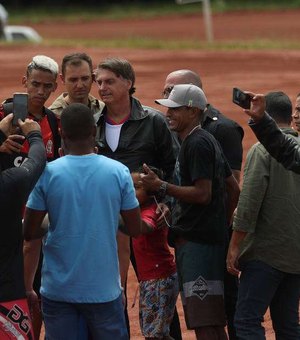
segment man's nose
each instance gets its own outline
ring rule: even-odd
[[[84,86],[84,82],[80,79],[78,79],[77,83],[76,81],[76,86],[80,88]]]
[[[42,85],[38,87],[38,93],[40,94],[44,94],[45,92],[45,87]]]

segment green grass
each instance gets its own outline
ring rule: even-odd
[[[82,48],[90,48],[88,47],[97,48],[130,48],[134,49],[139,48],[144,49],[178,50],[202,50],[221,51],[244,50],[300,50],[300,41],[275,40],[277,41],[269,40],[264,40],[240,41],[218,42],[211,44],[197,40],[183,40],[179,41],[173,40],[162,40],[141,38],[135,37],[135,38],[107,40],[91,39],[92,40],[80,39],[65,40],[63,39],[47,39],[43,41],[42,46],[59,47],[72,47],[76,46]],[[1,46],[9,45],[11,43],[0,43]],[[23,45],[26,43],[14,43],[14,45]]]
[[[86,6],[82,7],[78,6],[61,7],[57,6],[48,7],[36,6],[31,8],[27,6],[21,10],[17,10],[8,7],[9,13],[9,20],[11,24],[30,23],[34,23],[46,21],[64,20],[74,22],[89,20],[109,19],[140,18],[147,18],[160,16],[182,14],[190,14],[202,11],[201,3],[197,3],[182,5],[175,4],[175,1],[167,1],[165,0],[148,2],[147,3],[131,4],[121,4],[103,5],[98,7]],[[255,0],[216,0],[211,2],[212,10],[215,13],[236,10],[260,10],[264,9],[269,10],[295,8],[300,8],[300,0]]]
[[[25,8],[18,12],[10,11],[9,23],[14,24],[25,24],[29,25],[34,22],[47,22],[55,24],[55,21],[61,20],[75,22],[95,20],[99,20],[101,26],[101,20],[109,19],[136,18],[145,18],[159,16],[194,13],[201,12],[201,3],[190,4],[186,5],[176,5],[174,1],[161,0],[159,3],[155,2],[148,2],[147,4],[102,6],[97,8],[72,6],[72,8],[46,7]],[[47,39],[43,41],[42,45],[53,46],[70,46],[109,48],[130,48],[159,49],[178,50],[182,49],[225,50],[285,50],[292,49],[296,50],[300,49],[300,41],[290,41],[284,40],[280,41],[264,40],[245,41],[215,42],[211,44],[197,40],[185,40],[181,41],[171,40],[163,40],[141,37],[129,37],[125,39],[94,40],[78,39],[67,40],[63,39]],[[300,0],[291,0],[287,1],[277,0],[216,0],[211,2],[214,13],[215,12],[235,10],[259,10],[264,9],[268,10],[294,8],[300,8]],[[1,43],[0,46],[5,46],[6,43]]]

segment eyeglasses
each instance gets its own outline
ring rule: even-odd
[[[170,94],[174,87],[175,86],[170,86],[166,88],[165,88],[163,92],[162,93],[163,98],[166,99],[168,98]]]

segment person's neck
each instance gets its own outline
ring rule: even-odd
[[[193,122],[183,130],[177,133],[180,138],[182,142],[188,135],[189,135],[193,133],[193,132],[201,127],[199,123],[200,122],[195,121]]]
[[[130,98],[129,100],[125,102],[119,103],[110,104],[106,105],[107,109],[107,115],[109,118],[110,119],[116,123],[121,122],[127,117],[130,115],[131,111],[131,105]]]
[[[62,135],[62,146],[63,154],[66,155],[73,155],[80,156],[95,153],[97,152],[97,148],[95,148],[95,134],[93,134],[84,139],[73,140],[66,137],[64,132],[63,130],[61,131]]]
[[[155,202],[152,196],[149,196],[147,200],[142,203],[140,203],[140,207],[143,208],[145,208],[154,203],[155,203]]]
[[[88,97],[80,99],[75,99],[71,97],[68,95],[63,99],[65,100],[67,104],[78,103],[83,104],[87,106],[89,105],[89,101]]]
[[[68,155],[72,155],[79,156],[91,154],[95,152],[94,147],[90,145],[82,145],[72,144],[69,148],[66,153]]]
[[[33,116],[38,120],[42,119],[44,115],[44,106],[40,107],[42,106],[35,106],[28,104],[28,109],[29,113]]]

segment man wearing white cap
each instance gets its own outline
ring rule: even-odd
[[[238,201],[239,187],[222,152],[218,143],[213,136],[201,128],[199,123],[206,107],[207,101],[205,94],[198,86],[187,84],[175,85],[168,99],[157,100],[155,102],[168,108],[166,115],[170,129],[177,132],[182,142],[175,170],[175,185],[161,180],[144,164],[146,175],[141,175],[142,184],[148,189],[172,196],[177,200],[173,212],[173,224],[171,230],[171,240],[174,244],[182,299],[187,327],[195,331],[197,339],[227,339],[224,327],[226,323],[225,319],[223,289],[225,238],[226,228]],[[228,201],[227,204],[228,210],[225,209],[225,196]]]
[[[231,169],[234,176],[239,184],[243,157],[243,149],[242,142],[244,134],[243,128],[236,122],[228,118],[210,103],[207,103],[205,112],[201,117],[201,127],[213,135],[219,143]],[[224,283],[224,288],[225,306],[227,321],[227,331],[230,340],[237,340],[236,331],[234,325],[234,318],[238,292],[238,279],[227,272],[226,268],[224,268],[225,272]],[[198,73],[188,69],[179,69],[171,72],[166,76],[163,92],[163,97],[167,99],[174,86],[180,84],[192,84],[197,86],[203,90],[203,86],[202,81]],[[228,226],[228,245],[232,232],[232,226]]]

